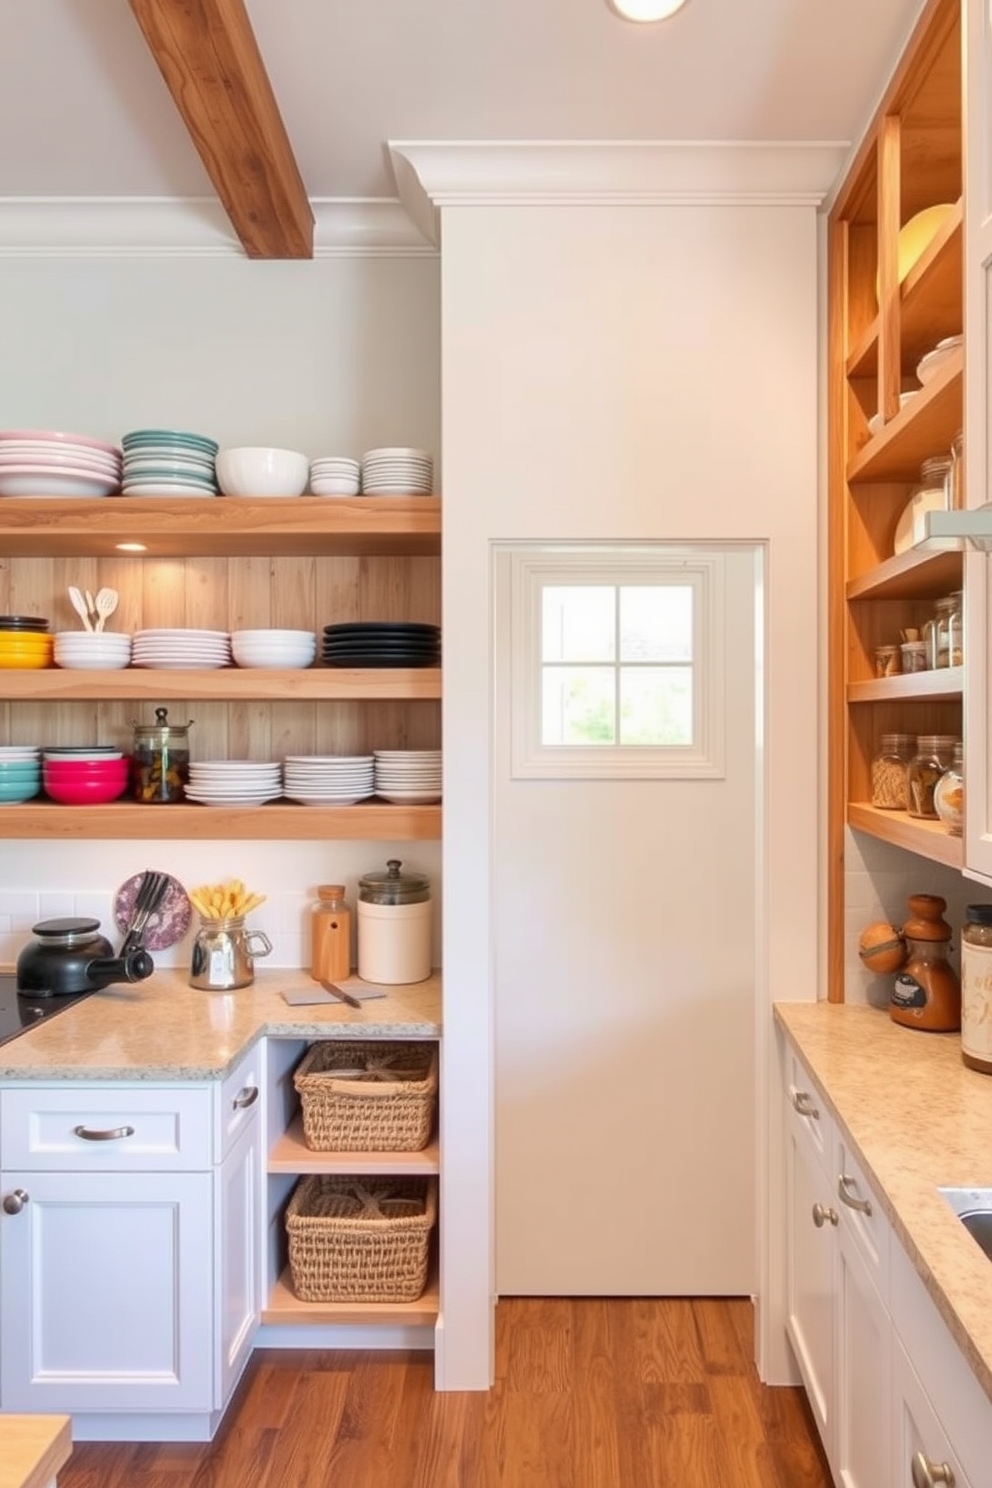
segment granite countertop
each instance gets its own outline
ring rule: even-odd
[[[441,976],[437,972],[424,982],[387,988],[387,995],[364,1002],[360,1010],[341,1003],[291,1007],[280,994],[317,986],[303,970],[257,970],[254,984],[228,993],[191,989],[185,970],[162,970],[142,983],[116,985],[97,992],[0,1047],[0,1080],[78,1080],[183,1081],[223,1077],[258,1038],[263,1036],[361,1038],[370,1036],[412,1039],[439,1037],[441,1020]],[[368,987],[354,975],[339,984],[357,993]]]
[[[817,1003],[776,1003],[773,1013],[821,1089],[828,1107],[846,1134],[892,1226],[987,1396],[992,1400],[992,1265],[939,1192],[939,1187],[992,1188],[992,1077],[966,1069],[960,1056],[960,1035],[919,1032],[894,1023],[886,1011],[865,1005]]]

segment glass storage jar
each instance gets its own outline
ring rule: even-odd
[[[917,737],[916,751],[907,768],[907,810],[910,815],[919,818],[934,820],[938,819],[934,803],[934,789],[939,779],[953,762],[954,745],[959,741],[953,736],[943,735],[926,735]]]
[[[928,660],[930,668],[946,668],[952,665],[961,665],[962,651],[961,629],[962,625],[961,593],[957,592],[935,600],[933,616],[924,627],[924,635],[928,643]],[[956,661],[951,660],[953,656],[957,657]]]
[[[955,433],[952,443],[950,464],[945,481],[945,503],[948,510],[962,510],[965,505],[964,472],[964,434],[962,428]]]
[[[964,782],[963,745],[960,741],[955,744],[952,763],[937,782],[934,788],[934,807],[937,815],[950,834],[960,836],[963,832],[964,808]]]
[[[871,761],[871,805],[879,808],[905,810],[907,806],[907,772],[909,763],[915,751],[915,736],[903,733],[887,733],[882,735],[880,749]]]
[[[961,1023],[962,1057],[967,1067],[992,1075],[992,903],[966,906],[966,921],[961,938]]]
[[[172,803],[184,801],[189,773],[189,753],[188,730],[193,720],[184,725],[169,725],[167,708],[161,707],[155,710],[155,724],[132,723],[134,734],[130,771],[132,799],[144,803]]]

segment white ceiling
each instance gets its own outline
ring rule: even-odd
[[[388,140],[741,140],[849,141],[858,139],[924,0],[691,0],[681,15],[654,27],[638,27],[618,21],[602,0],[247,0],[247,7],[310,198],[394,197],[396,191],[385,146]],[[204,197],[214,193],[125,0],[0,0],[0,197]]]

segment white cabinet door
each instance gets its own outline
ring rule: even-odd
[[[843,1488],[881,1488],[890,1481],[890,1434],[886,1424],[890,1418],[890,1364],[892,1333],[889,1315],[877,1292],[846,1216],[842,1216],[836,1235],[835,1379],[836,1385],[835,1410],[834,1472]]]
[[[7,1412],[203,1410],[212,1406],[211,1334],[212,1260],[211,1174],[183,1174],[7,1172],[3,1179],[4,1212],[0,1213],[0,1306],[4,1323],[0,1343],[0,1406]],[[27,1196],[18,1213],[6,1212],[15,1191]]]
[[[892,1370],[894,1417],[894,1436],[892,1446],[892,1488],[923,1488],[929,1482],[949,1488],[970,1488],[969,1481],[955,1455],[922,1385],[900,1341],[895,1338],[892,1352]]]
[[[223,1409],[250,1355],[261,1312],[261,1170],[260,1125],[257,1116],[241,1130],[236,1144],[230,1149],[218,1173],[216,1185],[216,1231],[218,1247],[216,1261],[216,1405]]]
[[[812,1412],[828,1457],[832,1454],[833,1410],[833,1341],[835,1228],[838,1217],[826,1175],[815,1160],[805,1135],[791,1119],[787,1125],[788,1257],[787,1294],[787,1331],[802,1375]]]

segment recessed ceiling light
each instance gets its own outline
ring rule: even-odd
[[[122,542],[115,545],[116,549],[121,552],[138,553],[147,551],[146,544],[135,542]]]
[[[611,9],[623,19],[641,23],[657,22],[674,14],[686,4],[688,0],[606,0]]]

